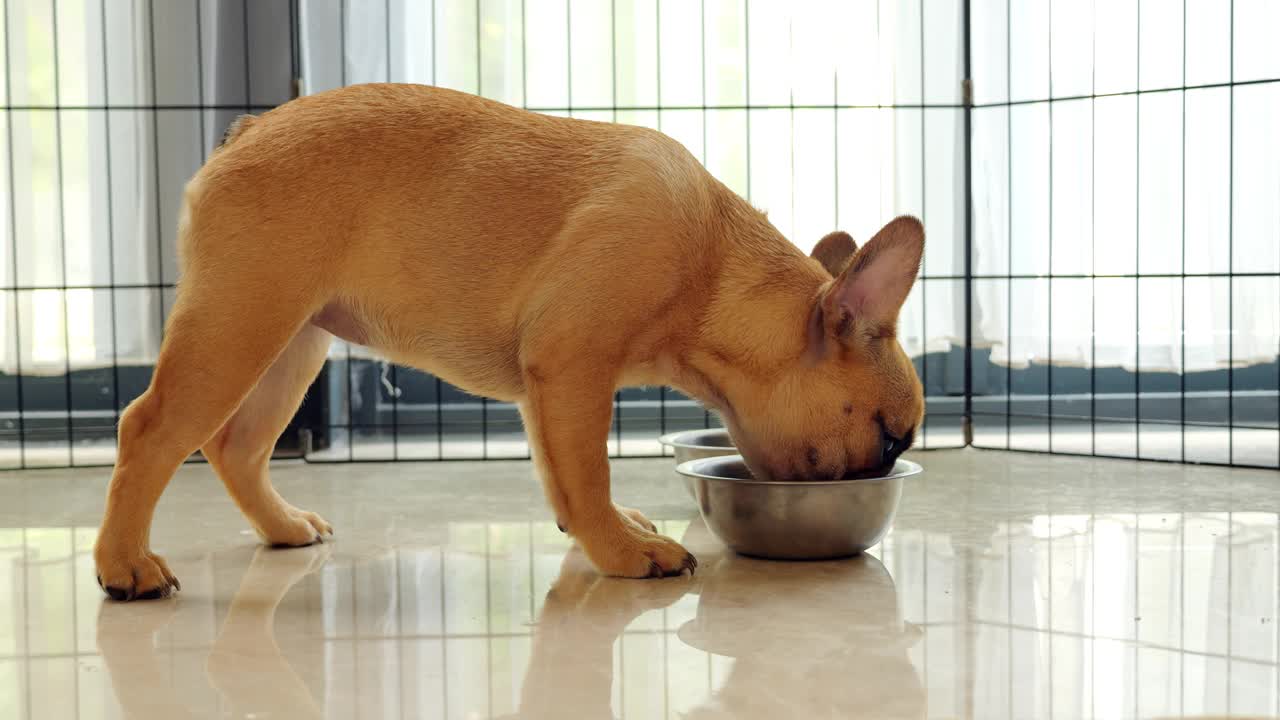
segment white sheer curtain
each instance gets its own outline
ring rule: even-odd
[[[1188,371],[1272,360],[1280,347],[1280,134],[1280,82],[1280,56],[1267,30],[1280,25],[1280,5],[1262,0],[1188,0],[1185,6],[1146,0],[1086,4],[1033,1],[974,0],[971,43],[976,102],[973,114],[974,336],[1000,364],[1054,363]],[[783,3],[764,0],[345,0],[300,0],[303,90],[385,79],[446,85],[550,113],[655,126],[684,143],[710,170],[762,209],[803,250],[835,226],[864,239],[895,213],[919,213],[930,230],[924,275],[902,316],[903,339],[910,353],[947,350],[964,336],[964,210],[961,3],[872,0]],[[154,361],[167,289],[175,279],[173,235],[181,189],[240,105],[266,108],[291,96],[288,0],[29,0],[5,4],[4,115],[0,138],[0,371],[31,374]],[[1029,101],[1096,94],[1121,95],[1046,103]]]
[[[287,100],[291,93],[290,9],[288,0],[28,0],[5,3],[2,19],[8,44],[4,49],[0,88],[8,108],[0,124],[0,300],[0,371],[25,375],[58,374],[91,367],[153,363],[158,349],[163,319],[177,274],[174,235],[182,187],[217,141],[228,121],[249,107],[264,108]]]
[[[9,43],[4,56],[8,105],[3,178],[0,271],[6,291],[0,300],[0,371],[27,374],[61,374],[69,368],[111,363],[113,354],[123,362],[153,359],[158,335],[157,294],[144,291],[120,292],[116,311],[127,318],[113,340],[109,291],[90,289],[114,284],[152,285],[160,282],[155,254],[155,165],[151,151],[152,118],[145,112],[120,112],[109,119],[102,110],[56,110],[57,106],[100,107],[108,103],[134,106],[150,103],[150,78],[143,50],[146,26],[139,3],[124,3],[104,16],[99,1],[71,2],[49,2],[6,3],[5,21]],[[112,235],[119,238],[112,256]]]
[[[1237,0],[1232,47],[1227,3],[1188,0],[1185,27],[1180,5],[1140,0],[1082,6],[1044,1],[980,0],[972,6],[972,49],[977,103],[973,125],[974,343],[991,347],[993,362],[1021,367],[1036,363],[1189,371],[1273,361],[1280,347],[1280,139],[1280,83],[1186,90],[1156,89],[1280,78],[1280,59],[1263,29],[1280,25],[1280,4]],[[963,33],[960,2],[886,1],[786,3],[746,0],[593,2],[588,0],[439,0],[431,6],[401,0],[304,0],[303,66],[306,91],[387,79],[450,86],[549,113],[654,126],[680,140],[719,177],[758,206],[803,250],[834,226],[865,239],[895,213],[922,214],[930,232],[924,274],[902,315],[902,338],[911,355],[948,350],[964,338],[964,236],[963,115],[959,108]]]
[[[785,3],[768,0],[484,0],[437,0],[431,4],[409,0],[302,0],[302,87],[309,93],[358,82],[393,80],[451,87],[547,113],[655,127],[678,139],[724,182],[765,211],[780,230],[806,251],[825,233],[840,226],[865,240],[892,216],[907,212],[925,216],[930,233],[926,273],[952,277],[963,271],[963,118],[960,103],[962,17],[960,3],[876,0]],[[903,339],[913,355],[921,353],[927,328],[930,349],[944,349],[963,337],[963,286],[950,278],[917,290],[903,316]]]
[[[1129,0],[1104,3],[1054,3],[1035,1],[980,0],[973,5],[973,64],[977,104],[997,104],[974,110],[973,171],[975,274],[989,278],[975,281],[975,343],[992,346],[992,361],[1020,366],[1046,362],[1179,372],[1274,361],[1280,349],[1280,133],[1280,83],[1266,82],[1229,88],[1223,85],[1280,78],[1280,59],[1271,30],[1280,26],[1280,4],[1258,0],[1188,0],[1184,20],[1182,3]],[[1043,103],[1044,98],[1078,98],[1095,94],[1123,94]]]

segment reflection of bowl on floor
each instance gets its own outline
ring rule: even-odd
[[[696,617],[680,627],[677,634],[683,643],[704,651],[728,657],[767,655],[777,658],[779,653],[815,653],[822,649],[844,650],[847,643],[857,638],[860,652],[870,654],[915,643],[921,630],[904,622],[893,579],[881,562],[871,554],[837,561],[785,565],[728,554],[702,580]]]
[[[714,428],[671,433],[663,436],[658,440],[663,446],[672,448],[677,466],[692,460],[737,454],[737,450],[727,430],[720,428]],[[684,475],[684,484],[690,496],[696,499],[691,478]]]
[[[901,496],[903,479],[922,472],[920,465],[900,458],[889,474],[881,477],[825,481],[795,482],[758,481],[753,478],[740,455],[696,459],[679,465],[676,470],[690,481],[703,519],[715,535],[740,554],[771,559],[810,560],[854,556],[877,544],[890,529]]]
[[[926,718],[925,689],[908,652],[923,636],[923,629],[907,622],[890,572],[871,554],[832,562],[780,563],[756,560],[726,552],[712,567],[699,569],[701,592],[695,617],[679,627],[676,635],[684,645],[734,660],[710,699],[682,715],[690,720],[723,720],[746,717],[829,717]]]

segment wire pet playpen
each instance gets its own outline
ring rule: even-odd
[[[1263,0],[1079,3],[1044,0],[777,2],[758,0],[49,0],[10,0],[4,7],[3,250],[0,267],[0,468],[110,464],[118,412],[146,386],[176,278],[172,237],[182,183],[197,169],[237,113],[264,111],[296,95],[359,82],[418,82],[453,87],[545,113],[653,126],[681,141],[727,184],[761,208],[803,250],[836,226],[864,239],[896,213],[921,215],[930,234],[923,271],[901,320],[900,335],[927,388],[928,415],[920,447],[965,446],[1280,468],[1280,136],[1280,52],[1266,31],[1280,25],[1280,7]],[[320,461],[526,457],[528,451],[514,407],[471,397],[440,380],[336,342],[328,364],[281,443],[279,453]],[[716,419],[673,390],[652,387],[618,392],[610,451],[615,456],[656,456],[661,432],[713,424]]]

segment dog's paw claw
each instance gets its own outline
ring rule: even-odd
[[[167,585],[155,588],[154,588],[136,596],[134,599],[141,600],[150,600],[166,598],[171,594],[171,587]]]
[[[107,586],[103,588],[107,594],[113,601],[122,602],[127,602],[134,599],[134,594],[132,588],[122,588],[111,586]]]
[[[656,562],[651,562],[650,564],[648,577],[653,578],[660,578],[666,575],[660,565]]]
[[[695,574],[698,564],[698,562],[695,556],[691,552],[684,557],[680,570],[677,574],[683,574],[686,570],[691,575]]]
[[[691,553],[687,553],[678,568],[674,568],[665,572],[663,576],[670,577],[682,576],[687,574],[691,576],[696,572],[697,564],[697,560]]]

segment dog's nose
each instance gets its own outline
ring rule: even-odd
[[[913,438],[913,431],[909,431],[901,438],[892,435],[886,430],[882,430],[881,465],[885,467],[891,467],[902,453],[912,444]]]

